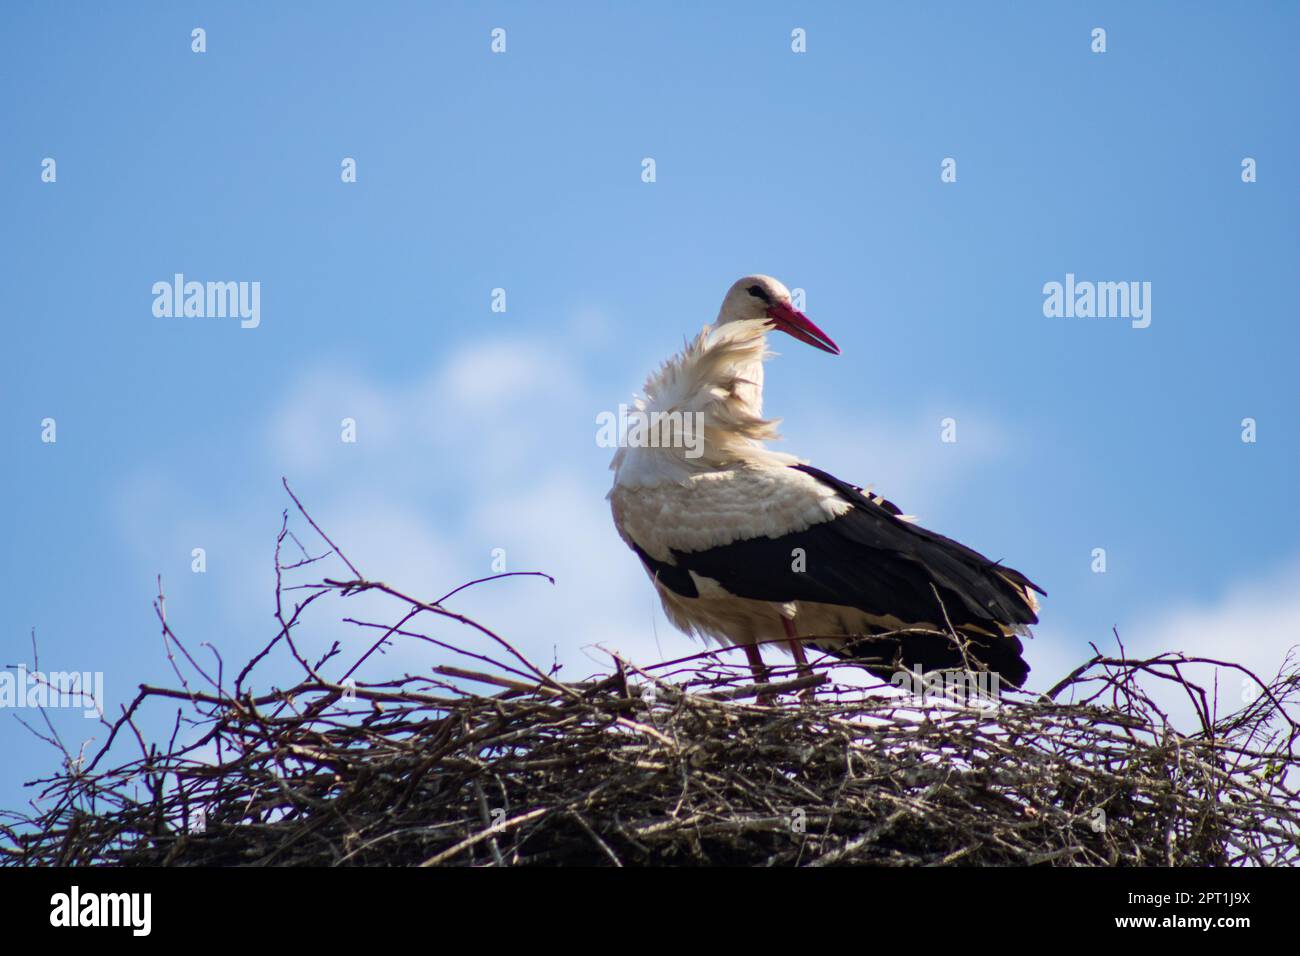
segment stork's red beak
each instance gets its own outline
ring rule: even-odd
[[[830,338],[803,314],[787,303],[777,302],[768,308],[767,313],[774,327],[805,343],[833,354],[840,354],[840,350]]]

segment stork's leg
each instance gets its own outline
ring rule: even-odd
[[[770,673],[763,661],[760,649],[756,643],[747,643],[743,646],[756,684],[766,684],[770,682]],[[773,704],[773,698],[767,694],[760,694],[756,701],[761,704]]]
[[[809,676],[813,673],[808,663],[805,651],[802,643],[799,639],[794,621],[782,615],[782,621],[787,638],[787,642],[797,665],[797,672],[800,677]],[[801,698],[811,698],[815,693],[815,688],[810,687],[801,692]]]

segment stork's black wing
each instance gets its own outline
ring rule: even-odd
[[[853,607],[874,616],[894,618],[907,624],[951,625],[971,638],[973,653],[1013,683],[1021,685],[1029,669],[1020,658],[1021,644],[1014,636],[1004,634],[1004,628],[1037,623],[1026,589],[1041,590],[1018,571],[1004,566],[955,541],[904,520],[894,506],[809,465],[792,466],[831,487],[854,507],[838,518],[787,535],[747,539],[697,552],[674,551],[670,577],[690,584],[686,570],[713,579],[735,596],[774,602],[806,601]],[[891,649],[905,663],[933,668],[960,665],[960,653],[946,641],[918,638],[913,641],[893,639],[886,648],[863,643],[868,659],[887,658]]]

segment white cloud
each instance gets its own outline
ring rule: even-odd
[[[369,444],[388,447],[396,437],[398,396],[388,395],[378,384],[369,382],[352,370],[335,363],[317,365],[304,373],[272,415],[266,438],[274,461],[288,473],[312,472],[324,466],[341,444],[341,421],[351,417],[359,423],[359,434]]]
[[[542,570],[555,577],[555,586],[524,580],[495,582],[464,598],[463,605],[472,616],[507,636],[536,660],[549,662],[553,656],[584,673],[592,668],[592,645],[598,644],[643,661],[658,657],[653,635],[667,626],[652,601],[652,588],[635,558],[617,537],[603,496],[604,488],[590,478],[558,470],[525,490],[491,501],[478,501],[469,518],[465,539],[481,544],[482,563],[486,571],[489,547],[504,548],[510,570]],[[673,630],[668,641],[669,649],[690,654],[692,645]],[[609,657],[595,654],[606,667]]]
[[[568,362],[561,353],[537,343],[500,339],[471,346],[453,355],[433,380],[433,393],[440,407],[475,415],[495,413],[530,398],[541,397],[555,388],[568,392],[573,378],[569,375]]]
[[[921,514],[979,470],[1002,463],[1013,441],[1006,428],[985,413],[973,409],[947,410],[934,408],[901,421],[863,412],[844,420],[810,415],[800,417],[797,439],[786,449],[856,484],[863,485],[896,502],[906,513]],[[956,419],[956,442],[941,441],[943,418]]]
[[[641,658],[657,656],[656,631],[670,653],[689,653],[692,646],[661,619],[641,567],[615,534],[606,501],[609,450],[595,448],[595,411],[604,405],[580,385],[585,377],[572,358],[532,339],[501,337],[453,352],[422,377],[386,383],[328,361],[304,369],[269,415],[263,445],[266,486],[243,497],[234,512],[217,513],[179,477],[154,463],[125,484],[118,499],[119,527],[143,561],[153,567],[168,553],[188,554],[189,541],[210,542],[210,560],[228,573],[203,580],[218,587],[197,589],[189,579],[178,582],[175,607],[207,596],[225,605],[225,651],[238,653],[264,640],[271,597],[271,555],[279,511],[288,506],[292,526],[313,554],[324,550],[278,486],[283,473],[315,519],[363,573],[416,597],[434,599],[465,581],[490,574],[493,548],[504,548],[509,570],[542,570],[557,578],[553,587],[540,579],[507,579],[461,593],[449,604],[500,632],[541,664],[556,656],[580,674],[591,672],[596,641]],[[361,635],[330,620],[347,616],[376,621],[395,620],[397,605],[373,593],[319,608],[308,632],[315,645],[338,639],[357,644]],[[388,651],[382,667],[428,665],[430,651],[407,641]],[[437,636],[485,651],[487,644],[471,630],[424,618]],[[343,444],[338,423],[346,416],[357,420],[357,443]],[[339,578],[344,570],[335,563],[310,570]]]

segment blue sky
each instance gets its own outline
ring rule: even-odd
[[[171,680],[149,601],[161,573],[174,626],[192,646],[210,640],[232,666],[270,637],[270,558],[284,498],[282,474],[364,572],[433,597],[489,570],[492,548],[505,548],[510,568],[550,570],[558,582],[501,581],[455,604],[575,676],[603,666],[596,643],[647,661],[693,649],[662,619],[639,565],[614,534],[605,502],[610,451],[595,445],[595,416],[632,396],[650,368],[710,320],[733,279],[757,270],[807,290],[807,312],[844,350],[838,358],[783,340],[768,370],[767,410],[785,419],[783,448],[887,495],[925,523],[1022,569],[1050,592],[1028,658],[1044,688],[1118,628],[1131,649],[1213,649],[1269,669],[1300,636],[1296,264],[1300,259],[1294,43],[1300,12],[1293,4],[710,4],[684,15],[633,4],[412,4],[7,4],[0,16],[0,66],[6,91],[0,169],[2,514],[0,645],[6,666],[28,661],[33,627],[45,668],[103,671],[110,713],[142,683]],[[192,279],[261,282],[261,323],[153,316],[151,286],[180,272]],[[1042,285],[1065,278],[1152,283],[1152,323],[1044,316]],[[0,806],[19,803],[22,781],[52,768],[51,752],[0,711]],[[95,723],[58,714],[67,738],[101,737]],[[427,667],[427,654],[396,650],[389,665]],[[357,419],[357,443],[340,442],[341,418]],[[958,442],[940,442],[940,419],[957,420]],[[206,548],[208,572],[190,572],[192,548]],[[343,157],[357,160],[358,182],[340,182]],[[1107,29],[1107,52],[1091,53],[1091,30]],[[791,52],[791,29],[807,30],[807,53]],[[207,30],[207,53],[191,52],[192,28]],[[1242,183],[1242,158],[1257,160],[1258,182]],[[57,443],[41,442],[42,419],[57,420]],[[494,27],[506,29],[506,53],[489,51]],[[1240,440],[1244,417],[1257,420],[1257,442]],[[957,160],[957,182],[939,181],[946,157]],[[1107,572],[1092,572],[1093,548],[1106,548]],[[507,312],[489,310],[496,287],[507,290]],[[656,182],[641,181],[643,158],[656,160]],[[57,181],[41,182],[44,158],[56,160]]]

